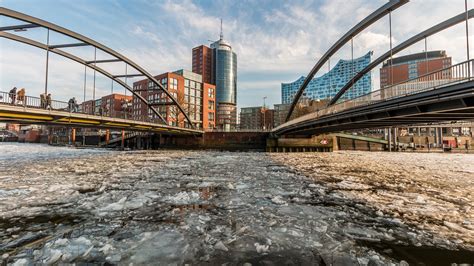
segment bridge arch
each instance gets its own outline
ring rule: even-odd
[[[372,13],[353,27],[336,42],[318,61],[307,76],[302,85],[297,92],[290,106],[288,113],[284,122],[288,122],[293,112],[295,107],[298,102],[304,91],[316,74],[330,58],[334,54],[344,45],[352,39],[356,35],[374,23],[379,20],[387,14],[396,9],[409,2],[409,0],[390,0],[390,1]]]
[[[382,63],[390,57],[390,56],[399,52],[421,40],[462,22],[466,21],[466,13],[464,12],[444,21],[408,39],[402,43],[395,47],[390,51],[388,51],[372,62],[358,73],[346,83],[330,101],[328,104],[328,106],[334,105],[344,94],[347,91],[359,80],[366,74],[378,65]],[[470,9],[467,14],[467,18],[470,19],[474,16],[474,9]]]
[[[97,66],[97,63],[122,62],[134,68],[139,73],[139,76],[144,76],[150,80],[154,85],[168,97],[184,116],[191,128],[195,128],[188,115],[172,94],[165,89],[162,84],[155,79],[151,74],[134,62],[116,51],[87,37],[52,23],[12,10],[6,8],[0,7],[0,15],[6,16],[11,18],[30,23],[23,25],[0,27],[0,37],[6,38],[15,41],[24,43],[47,51],[52,52],[72,60],[97,71],[118,83],[129,91],[141,101],[146,104],[148,108],[152,110],[154,114],[166,124],[166,121],[147,99],[144,98],[119,78],[133,75],[114,75]],[[58,45],[51,45],[42,43],[23,37],[5,32],[11,30],[33,28],[37,27],[45,28],[80,41],[81,43]],[[91,46],[104,52],[114,58],[111,59],[89,61],[61,50],[58,48],[76,47],[79,46]]]

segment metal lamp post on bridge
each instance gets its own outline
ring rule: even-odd
[[[265,117],[266,116],[265,101],[267,97],[265,95],[263,98],[263,106],[262,110],[263,116],[263,130],[267,129],[266,128]]]

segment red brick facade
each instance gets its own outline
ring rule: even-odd
[[[80,112],[88,114],[102,115],[104,116],[120,118],[130,118],[131,111],[130,108],[123,108],[124,101],[130,103],[132,100],[132,96],[128,96],[121,94],[114,93],[114,94],[107,95],[95,100],[89,100],[84,102],[80,104]]]
[[[103,112],[104,115],[112,117],[123,118],[129,118],[129,117],[131,113],[131,109],[129,108],[123,108],[124,103],[131,103],[133,97],[114,93],[115,94],[108,95],[101,98],[101,104]]]
[[[422,53],[405,56],[398,58],[400,62],[396,62],[397,58],[394,58],[394,63],[392,67],[388,62],[384,64],[380,71],[380,84],[381,88],[386,87],[386,86],[403,82],[415,77],[419,77],[432,72],[446,68],[451,67],[451,57],[447,57],[444,51],[427,52],[429,53],[438,53],[437,58],[424,58],[424,53]],[[451,78],[449,77],[440,77],[443,78]],[[403,60],[403,58],[407,58],[407,60]],[[414,72],[410,75],[410,71]]]
[[[196,128],[205,129],[215,126],[215,85],[189,80],[176,73],[168,72],[159,75],[155,77],[173,96],[186,112]],[[185,117],[166,95],[157,88],[153,88],[153,84],[148,79],[134,82],[133,89],[148,101],[153,104],[155,108],[166,121],[168,125],[183,127],[188,127]],[[150,118],[156,122],[161,121],[146,104],[135,96],[132,101],[132,115],[134,119],[141,120],[145,120]],[[209,102],[214,105],[209,108]],[[210,98],[209,90],[212,94]]]
[[[215,83],[213,75],[212,63],[213,59],[213,50],[205,45],[201,45],[192,49],[192,72],[202,75],[202,81],[205,83],[213,84]]]

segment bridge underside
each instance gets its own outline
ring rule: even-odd
[[[402,97],[374,103],[318,118],[311,118],[295,123],[288,122],[287,125],[276,129],[273,133],[277,135],[311,135],[349,130],[369,128],[378,128],[443,122],[448,121],[459,121],[474,120],[474,81],[471,81]]]
[[[199,130],[170,126],[161,124],[138,121],[133,120],[92,115],[77,113],[70,113],[62,111],[46,110],[42,109],[30,108],[14,105],[2,105],[0,108],[0,122],[14,122],[32,124],[37,124],[52,125],[68,127],[86,127],[93,128],[116,129],[121,129],[133,131],[144,131],[175,135],[202,134],[203,132]]]

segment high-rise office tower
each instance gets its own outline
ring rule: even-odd
[[[194,48],[193,53],[192,68],[193,72],[203,75],[203,81],[209,80],[211,84],[216,85],[216,98],[217,114],[216,127],[227,130],[235,128],[237,123],[237,64],[237,55],[232,49],[231,45],[223,39],[222,26],[221,20],[221,32],[219,40],[213,43],[209,47],[202,45]]]

